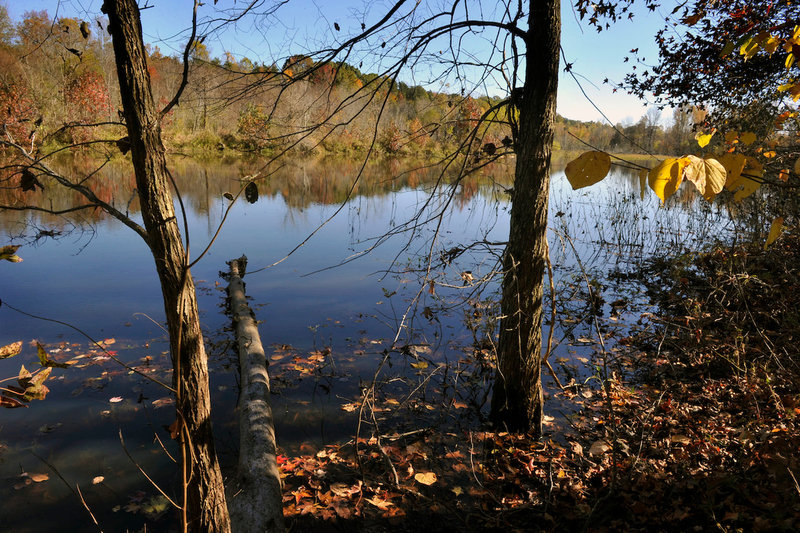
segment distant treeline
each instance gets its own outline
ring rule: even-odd
[[[206,47],[197,41],[191,52],[189,82],[179,102],[163,121],[163,134],[168,147],[174,151],[209,152],[232,150],[262,153],[288,148],[304,152],[339,154],[362,152],[370,146],[384,154],[429,156],[445,154],[460,146],[483,115],[502,99],[495,97],[476,97],[432,91],[371,73],[345,63],[318,63],[306,56],[291,56],[280,65],[259,63],[227,54],[222,58],[211,57]],[[16,142],[64,145],[124,137],[113,51],[104,20],[84,21],[68,18],[54,20],[44,11],[26,13],[21,21],[12,21],[0,5],[0,122]],[[635,124],[614,127],[594,122],[582,122],[558,118],[554,147],[566,150],[584,150],[588,145],[617,152],[683,153],[691,139],[691,117],[676,111],[674,123],[665,130],[650,112]],[[150,47],[148,61],[154,99],[163,107],[173,98],[183,72],[182,58],[163,55],[157,47]],[[510,133],[505,108],[490,113],[473,146],[508,144]]]

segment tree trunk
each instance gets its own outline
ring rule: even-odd
[[[243,278],[246,268],[246,257],[230,261],[230,273],[228,290],[230,312],[234,323],[239,354],[241,380],[239,402],[240,440],[237,482],[231,489],[230,508],[232,525],[236,532],[281,533],[285,531],[282,510],[282,484],[277,463],[277,449],[272,410],[269,402],[270,388],[267,361],[253,313],[246,300]]]
[[[514,101],[519,110],[519,130],[515,143],[517,155],[508,244],[504,256],[504,275],[502,287],[500,335],[498,345],[498,370],[493,390],[492,417],[497,424],[513,431],[527,431],[538,437],[541,433],[543,400],[541,373],[543,279],[548,249],[546,235],[550,177],[549,170],[555,117],[560,45],[560,0],[531,0],[525,59],[525,83],[520,97]]]
[[[192,277],[187,270],[185,252],[174,209],[160,127],[160,119],[152,97],[137,0],[105,0],[102,11],[109,17],[109,27],[115,52],[122,103],[130,142],[133,164],[144,224],[147,231],[147,243],[154,258],[161,285],[169,334],[173,368],[173,384],[176,390],[178,418],[184,425],[179,439],[187,460],[185,476],[188,482],[185,505],[188,530],[202,532],[230,532],[230,526],[222,477],[214,448],[210,412],[209,376]]]

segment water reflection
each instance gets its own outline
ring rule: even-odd
[[[508,231],[510,169],[499,164],[455,185],[453,175],[420,164],[413,170],[393,159],[368,165],[357,183],[359,160],[291,161],[259,182],[260,200],[253,205],[238,201],[210,252],[194,269],[213,373],[215,430],[223,465],[233,467],[236,450],[236,375],[219,272],[227,260],[247,254],[251,270],[272,265],[327,220],[350,194],[346,208],[285,262],[245,277],[266,346],[270,346],[279,442],[289,452],[305,445],[317,448],[353,436],[356,417],[341,405],[358,399],[363,382],[371,380],[380,361],[388,359],[381,376],[383,395],[401,397],[415,391],[409,406],[419,405],[416,419],[439,426],[480,423],[480,409],[457,420],[424,410],[421,398],[481,406],[492,374],[483,371],[479,358],[489,355],[471,348],[494,335],[495,282],[479,293],[462,274],[468,271],[475,280],[493,274]],[[121,428],[131,454],[164,486],[175,491],[174,467],[153,436],[160,435],[167,449],[174,452],[163,428],[174,420],[174,412],[155,403],[167,395],[151,383],[90,355],[93,365],[56,371],[49,398],[26,409],[4,410],[0,448],[1,496],[14,517],[1,524],[15,531],[52,530],[51,518],[31,501],[71,516],[61,529],[93,531],[74,495],[37,456],[49,462],[72,485],[78,483],[107,531],[138,527],[152,519],[139,510],[155,493],[124,454],[117,434]],[[89,234],[74,230],[65,237],[28,242],[20,251],[24,264],[0,263],[0,299],[33,314],[70,322],[97,339],[113,337],[119,356],[131,364],[146,365],[168,382],[162,305],[151,257],[138,236],[98,210],[86,210],[62,216],[0,212],[4,243],[10,235],[36,235],[30,227],[70,231],[73,227],[90,228]],[[599,185],[573,193],[562,173],[554,170],[551,201],[551,256],[556,267],[557,351],[564,372],[582,380],[575,358],[591,357],[591,323],[582,319],[590,306],[579,270],[587,269],[607,301],[631,287],[607,287],[602,274],[612,266],[629,270],[659,247],[692,247],[709,232],[719,233],[729,222],[722,209],[702,207],[688,192],[661,208],[653,194],[641,201],[637,174],[619,170]],[[229,204],[223,193],[237,191],[243,178],[260,170],[262,162],[245,160],[197,161],[174,157],[170,166],[187,207],[192,251],[196,255],[212,238]],[[61,341],[73,356],[91,354],[84,338],[71,329],[16,313],[0,306],[0,344],[37,338],[54,348]],[[123,162],[109,162],[89,179],[100,198],[135,218],[139,216],[132,172]],[[41,205],[64,210],[81,201],[72,193],[52,187],[36,196]],[[0,378],[17,374],[20,364],[35,365],[35,347],[27,345],[19,357],[0,361]],[[427,374],[411,366],[420,357],[432,364],[460,364],[459,371],[424,381]],[[66,174],[87,177],[96,167],[96,161],[77,158],[57,163]],[[13,490],[20,466],[29,472],[50,471],[50,481]],[[301,363],[324,346],[332,350],[323,365],[304,375]],[[384,233],[407,229],[357,261],[346,260],[372,246]],[[434,286],[421,291],[429,252],[441,265],[431,274]],[[386,354],[398,332],[411,347]],[[406,223],[442,214],[440,226]],[[18,191],[2,190],[2,202],[21,202]],[[417,297],[419,313],[406,315],[408,302]],[[346,261],[345,266],[306,274]],[[92,486],[92,478],[103,475],[106,481]]]

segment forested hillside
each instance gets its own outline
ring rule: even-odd
[[[492,96],[467,96],[415,86],[363,71],[347,63],[318,64],[306,56],[291,56],[279,66],[231,56],[212,57],[204,43],[196,42],[190,54],[190,82],[179,103],[163,121],[165,142],[171,150],[194,151],[235,150],[257,152],[290,146],[304,152],[343,153],[364,151],[375,140],[377,151],[387,154],[431,156],[447,152],[458,146],[483,114],[500,99]],[[47,11],[27,12],[21,21],[13,21],[0,7],[0,120],[19,143],[66,145],[98,138],[88,132],[100,124],[109,139],[122,138],[121,107],[111,42],[104,17],[89,22],[66,17],[54,20]],[[555,132],[555,149],[576,150],[591,146],[617,152],[679,153],[686,150],[692,138],[691,114],[678,109],[670,126],[662,128],[655,108],[633,123],[612,126],[595,122],[582,122],[558,117]],[[164,107],[173,96],[183,73],[182,57],[164,55],[158,47],[148,46],[149,73],[157,105]],[[503,112],[498,112],[481,143],[499,146],[510,134]],[[328,119],[340,105],[345,112],[337,111],[335,122]],[[365,86],[375,90],[357,91]]]

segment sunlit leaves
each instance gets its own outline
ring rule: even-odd
[[[719,157],[718,161],[722,164],[726,171],[726,178],[725,185],[727,189],[729,184],[733,183],[738,180],[745,165],[746,159],[744,155],[736,153],[726,153]]]
[[[418,482],[425,485],[431,485],[435,483],[438,478],[434,472],[421,472],[415,474],[414,479]]]
[[[692,182],[699,192],[703,195],[706,200],[711,201],[723,189],[726,179],[726,169],[720,162],[712,158],[703,159],[693,155],[687,156],[690,162],[686,167],[684,171],[684,178]]]
[[[22,400],[26,401],[35,400],[43,400],[46,396],[49,390],[44,384],[51,372],[53,368],[46,368],[32,375],[23,365],[18,376],[18,381],[23,390],[22,396]]]
[[[757,37],[748,37],[743,43],[740,47],[739,51],[740,55],[744,56],[745,61],[751,59],[757,52],[760,46],[760,42]]]
[[[4,359],[16,356],[20,353],[22,345],[22,341],[19,341],[0,347],[0,359]]]
[[[734,167],[729,167],[720,157],[720,160],[728,172],[725,187],[729,191],[734,193],[734,201],[738,202],[754,193],[760,187],[760,179],[763,175],[763,166],[752,157],[740,156],[742,158],[734,158]],[[741,162],[743,167],[738,167]]]
[[[782,233],[784,228],[783,223],[784,220],[783,217],[778,217],[773,220],[771,225],[769,233],[764,245],[764,249],[765,249],[778,239]]]
[[[645,190],[648,184],[662,202],[677,192],[684,179],[690,181],[702,196],[710,202],[725,188],[734,194],[734,200],[738,202],[753,193],[760,185],[764,167],[754,158],[741,154],[729,152],[719,157],[709,157],[703,158],[692,155],[676,158],[668,158],[652,169],[643,168],[639,172],[641,197],[644,198]],[[603,152],[585,152],[571,163],[572,167],[567,177],[575,190],[602,180],[607,170],[597,168],[601,159],[598,154]],[[737,132],[736,137],[727,134],[728,139],[737,139],[745,138],[750,134],[746,133],[739,137]],[[800,170],[799,160],[794,171]]]
[[[598,151],[590,151],[582,154],[576,159],[567,164],[565,170],[565,174],[573,189],[578,189],[592,185],[604,179],[610,170],[611,162],[610,156],[607,153]]]
[[[695,138],[699,146],[702,148],[708,145],[715,133],[715,131],[712,131],[709,133],[698,132],[695,136]]]
[[[668,158],[650,171],[648,177],[650,187],[663,202],[677,191],[683,179],[683,173],[684,169],[690,162],[688,158]]]
[[[0,260],[4,260],[12,262],[20,262],[23,260],[18,256],[16,254],[17,249],[18,251],[19,246],[11,245],[7,245],[0,248]]]

